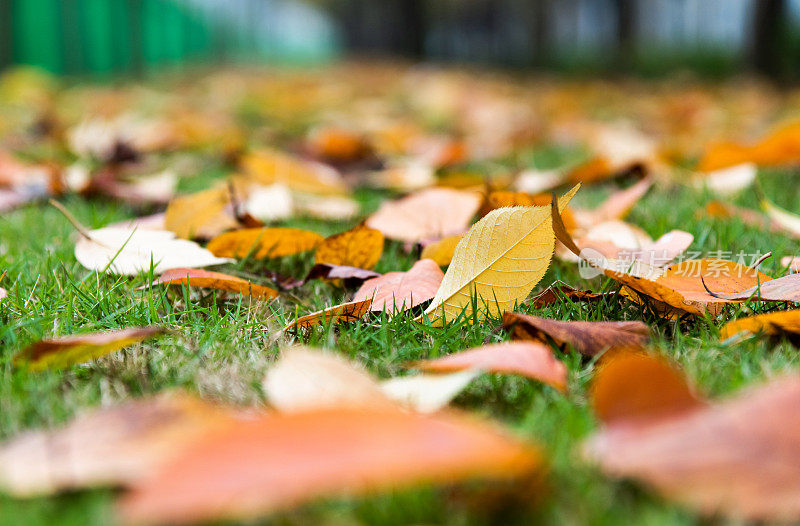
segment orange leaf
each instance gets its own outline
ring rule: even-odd
[[[315,255],[315,262],[319,264],[323,263],[327,264],[370,269],[376,265],[383,252],[384,240],[383,234],[378,230],[360,224],[348,231],[328,237],[317,247]]]
[[[693,393],[683,376],[663,359],[640,353],[618,353],[602,363],[595,375],[591,390],[593,406],[598,417],[607,425],[623,423],[640,423],[664,418],[696,409],[704,405]]]
[[[299,413],[268,415],[215,434],[191,446],[156,476],[142,482],[122,500],[120,510],[124,521],[139,523],[185,523],[236,518],[246,519],[329,495],[354,495],[422,482],[451,482],[472,477],[508,478],[530,473],[540,465],[540,454],[532,447],[509,438],[492,427],[469,418],[452,415],[427,416],[396,410],[361,410],[334,409]]]
[[[239,230],[225,233],[216,237],[209,242],[206,248],[218,257],[229,257],[243,258],[252,253],[252,257],[258,259],[283,257],[311,250],[320,244],[323,240],[322,236],[314,232],[294,228],[277,227],[273,228],[256,228]]]
[[[774,336],[785,334],[794,335],[800,335],[800,310],[796,309],[770,313],[747,317],[731,321],[725,324],[720,331],[720,338],[724,340],[743,332],[754,334],[762,333],[767,335]]]
[[[162,327],[142,327],[73,335],[50,339],[44,339],[20,351],[13,359],[14,365],[18,367],[26,367],[30,370],[35,371],[64,368],[76,364],[90,361],[132,344],[164,332]]]
[[[418,369],[433,372],[448,372],[472,369],[479,369],[490,373],[517,374],[546,383],[562,391],[566,388],[567,369],[565,365],[554,357],[552,352],[548,346],[533,342],[512,342],[487,345],[452,354],[436,359],[413,362],[411,366]]]
[[[150,474],[184,448],[187,443],[209,431],[231,425],[237,421],[233,414],[219,407],[182,393],[178,392],[129,401],[115,407],[103,408],[77,418],[65,426],[58,429],[27,432],[0,446],[0,487],[4,492],[21,497],[46,494],[61,490],[107,485],[130,484]]]
[[[662,396],[653,396],[653,403],[641,409],[670,417],[655,420],[649,425],[631,427],[614,423],[594,435],[586,445],[587,454],[601,465],[602,470],[615,477],[638,479],[668,498],[673,498],[717,520],[722,514],[737,521],[796,522],[800,517],[800,461],[797,445],[800,441],[800,382],[795,375],[775,380],[716,405],[696,407],[682,390],[683,411],[676,411],[675,401]],[[615,375],[622,381],[637,375],[636,388],[626,389],[618,398],[640,398],[642,390],[651,394],[664,381],[650,369],[633,368]]]
[[[569,345],[582,355],[593,356],[604,350],[637,349],[641,348],[649,342],[650,328],[641,321],[618,322],[564,321],[546,319],[514,312],[506,312],[503,318],[503,327],[510,329],[515,339],[540,341],[546,344],[550,338],[559,346]]]
[[[187,285],[196,287],[228,291],[265,300],[274,298],[278,296],[278,292],[271,288],[255,284],[241,278],[221,273],[197,269],[181,268],[167,271],[153,281],[152,285],[164,284],[169,285]]]
[[[372,298],[371,311],[386,311],[390,313],[400,312],[411,308],[433,298],[436,294],[444,275],[437,264],[431,260],[423,259],[414,264],[408,272],[391,272],[379,277],[366,281],[353,297],[354,302]]]
[[[789,275],[774,279],[769,280],[753,286],[747,289],[736,292],[727,292],[714,290],[713,284],[706,283],[708,289],[717,300],[730,301],[746,300],[750,298],[769,301],[789,301],[796,302],[800,301],[800,274],[789,274]]]

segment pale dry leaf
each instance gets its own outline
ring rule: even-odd
[[[216,256],[196,243],[183,239],[177,239],[173,232],[159,230],[135,229],[116,227],[107,227],[89,231],[87,237],[82,236],[77,242],[75,248],[75,256],[79,263],[87,269],[122,275],[136,275],[142,272],[148,272],[152,265],[154,273],[158,274],[170,269],[191,267],[195,268],[229,263],[233,260]]]
[[[453,373],[433,375],[411,375],[392,378],[381,382],[380,387],[384,394],[402,405],[423,413],[433,413],[444,408],[476,378],[483,372],[479,369],[471,369]]]
[[[382,391],[377,381],[359,365],[332,352],[295,346],[283,350],[279,359],[268,371],[263,380],[264,393],[272,406],[283,412],[295,412],[313,409],[334,408],[384,408],[396,405]]]
[[[757,173],[757,166],[753,163],[745,163],[737,165],[723,168],[704,173],[700,173],[693,180],[694,187],[706,188],[715,194],[725,197],[734,196],[752,185],[755,180]]]
[[[430,188],[410,195],[399,200],[385,203],[372,215],[367,220],[366,225],[381,231],[387,238],[410,242],[416,242],[427,239],[438,238],[461,231],[468,226],[470,221],[479,209],[482,199],[479,193],[445,188]]]

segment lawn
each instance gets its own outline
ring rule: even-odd
[[[53,207],[39,202],[5,214],[0,221],[0,268],[6,272],[1,284],[9,293],[0,304],[1,335],[0,438],[8,439],[27,429],[56,427],[86,409],[179,387],[211,399],[247,406],[266,404],[260,381],[282,346],[302,338],[290,335],[276,342],[270,335],[300,315],[348,300],[352,292],[318,279],[268,304],[233,295],[223,300],[212,292],[199,295],[156,287],[140,289],[154,276],[120,277],[89,272],[72,255],[77,234],[71,224]],[[325,500],[264,519],[269,524],[688,524],[702,521],[695,513],[663,500],[636,483],[611,480],[582,458],[580,444],[598,425],[587,396],[596,363],[567,349],[554,350],[569,369],[567,393],[515,376],[482,375],[454,400],[453,406],[503,422],[518,436],[542,445],[549,468],[544,480],[509,501],[479,501],[477,487],[405,489],[362,498]],[[783,308],[759,302],[729,305],[720,319],[665,320],[616,294],[595,305],[565,301],[540,309],[521,306],[518,311],[561,320],[643,320],[653,328],[653,346],[681,367],[701,394],[717,399],[800,366],[797,352],[788,342],[754,338],[728,346],[719,341],[719,326],[732,316]],[[477,324],[457,323],[438,328],[414,322],[410,312],[389,319],[378,315],[342,325],[323,325],[301,339],[308,345],[333,349],[362,363],[381,378],[405,374],[403,362],[437,356],[509,338],[494,317]],[[711,218],[703,212],[711,194],[681,184],[678,178],[659,182],[634,208],[626,219],[655,238],[675,228],[695,235],[689,252],[774,253],[760,268],[771,276],[782,275],[779,258],[795,254],[796,241],[784,234],[762,231],[738,220]],[[91,362],[60,371],[29,372],[12,367],[12,356],[21,348],[44,337],[145,325],[165,325],[170,332]],[[0,524],[107,524],[116,492],[101,489],[23,500],[0,496]],[[84,225],[94,228],[142,214],[140,210],[116,201],[70,195],[59,199]],[[275,225],[300,227],[328,235],[347,230],[395,194],[385,190],[359,189],[355,195],[362,207],[360,217],[342,222],[299,217],[281,221]],[[470,166],[480,174],[521,161],[541,168],[585,159],[582,148],[555,149],[543,144],[528,148],[523,155]],[[262,261],[248,260],[214,269],[259,277],[269,270],[301,278],[313,264],[313,253]],[[574,264],[555,259],[534,293],[560,280],[580,289],[614,292],[620,285],[607,278],[581,279]],[[800,195],[792,170],[760,170],[760,186],[777,204],[797,211]],[[181,183],[183,193],[204,187],[227,171],[220,158],[198,151],[200,174]],[[418,257],[389,239],[375,271],[407,271]],[[624,180],[585,185],[572,204],[590,207],[629,181]],[[747,191],[732,201],[743,207],[758,209],[756,194]]]

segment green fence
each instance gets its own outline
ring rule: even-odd
[[[159,66],[190,62],[194,60],[207,62],[268,56],[270,50],[258,49],[259,37],[256,26],[235,27],[196,8],[176,0],[0,0],[0,67],[12,64],[30,64],[61,74],[88,73],[106,74],[139,73]]]

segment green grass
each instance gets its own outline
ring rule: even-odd
[[[10,296],[0,304],[0,375],[0,438],[7,439],[26,429],[55,427],[85,409],[178,387],[237,405],[264,403],[260,380],[278,351],[269,334],[291,320],[296,312],[303,314],[346,299],[350,293],[318,280],[269,305],[233,296],[224,301],[213,294],[195,297],[158,288],[137,290],[149,277],[121,278],[86,271],[73,258],[75,232],[54,208],[38,204],[6,215],[0,221],[0,268],[8,272],[2,283]],[[580,443],[597,425],[586,395],[595,364],[567,350],[556,350],[569,367],[569,392],[564,396],[548,386],[514,377],[484,375],[455,400],[455,406],[502,421],[520,437],[540,443],[550,466],[543,487],[483,506],[470,506],[480,484],[451,488],[417,488],[356,499],[338,499],[317,503],[263,520],[275,524],[532,524],[689,524],[701,521],[695,515],[631,483],[609,480],[581,459]],[[800,366],[799,354],[787,343],[753,339],[727,348],[718,341],[720,321],[694,320],[675,323],[657,319],[641,308],[618,297],[596,305],[562,303],[530,313],[562,320],[643,320],[654,328],[655,346],[685,369],[700,391],[715,398]],[[331,348],[360,361],[381,377],[403,374],[402,362],[459,351],[489,340],[502,341],[508,336],[495,330],[497,318],[477,325],[458,324],[439,329],[413,323],[411,314],[388,319],[372,318],[340,327],[325,326],[307,336],[309,345]],[[710,196],[677,185],[671,189],[650,191],[628,218],[655,237],[677,227],[695,234],[694,251],[773,252],[763,270],[779,276],[779,257],[794,254],[797,242],[786,236],[759,231],[736,220],[724,221],[704,217],[701,210]],[[30,373],[13,369],[11,359],[16,351],[41,337],[152,324],[166,325],[170,333],[90,363],[59,372]],[[0,496],[0,524],[107,524],[115,494],[113,490],[96,490],[22,501]],[[63,203],[83,222],[93,228],[134,215],[134,211],[114,203],[68,198]],[[555,261],[536,291],[559,279],[576,287],[613,291],[619,287],[605,278],[581,280],[574,265]],[[298,257],[233,265],[226,269],[258,275],[264,268],[299,277],[311,266],[311,254]],[[786,183],[787,173],[762,173],[762,187],[780,206],[800,211],[800,190]],[[397,243],[388,242],[377,271],[408,270],[414,259]],[[287,222],[326,234],[341,231],[355,223],[329,223],[301,218]],[[575,201],[579,206],[597,202],[615,187],[607,184],[582,189]],[[762,312],[777,307],[755,304],[729,307],[722,319],[751,310]],[[364,190],[357,195],[367,210],[374,209],[382,195]],[[756,208],[755,196],[746,191],[737,203]]]

